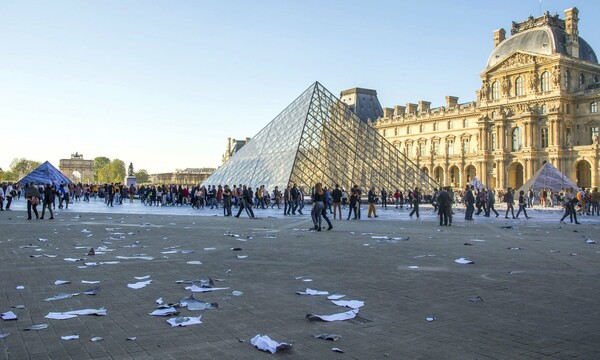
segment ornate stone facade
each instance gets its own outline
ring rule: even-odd
[[[446,106],[431,109],[427,101],[384,109],[384,116],[377,119],[373,126],[385,137],[403,151],[425,171],[439,183],[461,188],[475,176],[492,188],[519,187],[548,161],[584,188],[600,184],[598,135],[600,126],[598,107],[600,100],[600,66],[593,50],[578,34],[578,10],[573,8],[565,11],[565,21],[547,13],[537,19],[532,17],[521,23],[513,23],[511,37],[505,39],[505,30],[501,29],[494,32],[495,47],[481,76],[482,86],[476,91],[477,101],[459,104],[456,97],[446,96]]]

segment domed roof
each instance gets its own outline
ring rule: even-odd
[[[566,34],[563,29],[553,26],[546,25],[524,31],[513,35],[499,44],[492,52],[488,60],[487,67],[492,67],[499,63],[517,51],[535,54],[545,55],[560,54],[568,55],[566,48]],[[594,51],[586,41],[579,37],[579,59],[595,63],[599,63]]]

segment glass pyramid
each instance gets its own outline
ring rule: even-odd
[[[294,183],[308,190],[318,182],[330,188],[337,184],[348,190],[354,185],[359,185],[364,191],[374,185],[377,189],[385,189],[390,193],[396,189],[407,190],[418,186],[426,193],[432,193],[437,184],[373,128],[358,118],[349,107],[338,99],[319,83],[315,82],[235,154],[231,159],[216,170],[203,184],[208,185],[234,185],[245,184],[254,188],[263,185],[271,191],[277,185],[281,190]]]

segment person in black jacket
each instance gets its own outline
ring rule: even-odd
[[[465,220],[473,220],[474,207],[475,199],[473,192],[472,186],[466,185],[465,191],[464,200],[466,206],[465,215]]]
[[[510,187],[509,187],[504,195],[504,201],[507,205],[507,209],[506,211],[505,218],[508,219],[508,214],[511,210],[512,218],[515,219],[514,210],[514,190]]]
[[[49,221],[50,220],[54,219],[53,216],[52,204],[54,200],[53,198],[54,196],[52,189],[50,185],[51,184],[46,184],[44,189],[43,196],[43,203],[42,214],[40,218],[40,219],[44,219],[45,212],[46,208],[48,208],[50,215]]]
[[[336,219],[336,208],[339,215],[339,219],[342,220],[341,203],[343,194],[341,190],[339,188],[339,184],[336,184],[334,189],[332,193],[333,207],[333,218]]]
[[[518,218],[522,210],[527,219],[529,219],[525,207],[526,209],[527,204],[526,202],[524,193],[525,193],[522,189],[519,194],[519,209],[516,215],[516,218]]]
[[[372,213],[374,217],[379,217],[376,213],[375,202],[376,195],[374,186],[372,186],[368,193],[368,201],[369,207],[368,214],[368,218],[371,218]]]
[[[243,189],[241,202],[238,211],[237,215],[234,217],[239,218],[242,211],[245,208],[246,212],[251,219],[255,218],[252,208],[252,197],[253,195],[252,190],[245,185],[243,185]]]
[[[449,193],[447,192],[445,188],[441,188],[437,195],[438,211],[439,216],[440,220],[440,226],[448,226],[449,222],[449,214],[448,209],[451,213],[451,201]]]

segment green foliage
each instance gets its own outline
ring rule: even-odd
[[[124,181],[126,172],[125,164],[122,160],[116,159],[111,161],[110,161],[99,168],[96,177],[97,181],[101,183],[121,183]]]
[[[135,174],[137,183],[140,184],[148,183],[150,178],[148,173],[147,170],[143,169],[139,169]]]
[[[94,173],[94,177],[97,181],[104,182],[106,181],[100,180],[99,176],[99,172],[102,167],[110,163],[110,159],[106,157],[101,156],[99,157],[94,158],[94,164],[93,169]]]
[[[11,163],[9,172],[16,174],[17,178],[19,178],[26,175],[33,170],[38,167],[41,163],[36,161],[30,160],[23,158],[15,158]]]
[[[11,171],[5,171],[1,173],[0,174],[0,181],[7,182],[17,182],[19,178],[18,174],[15,173]]]

